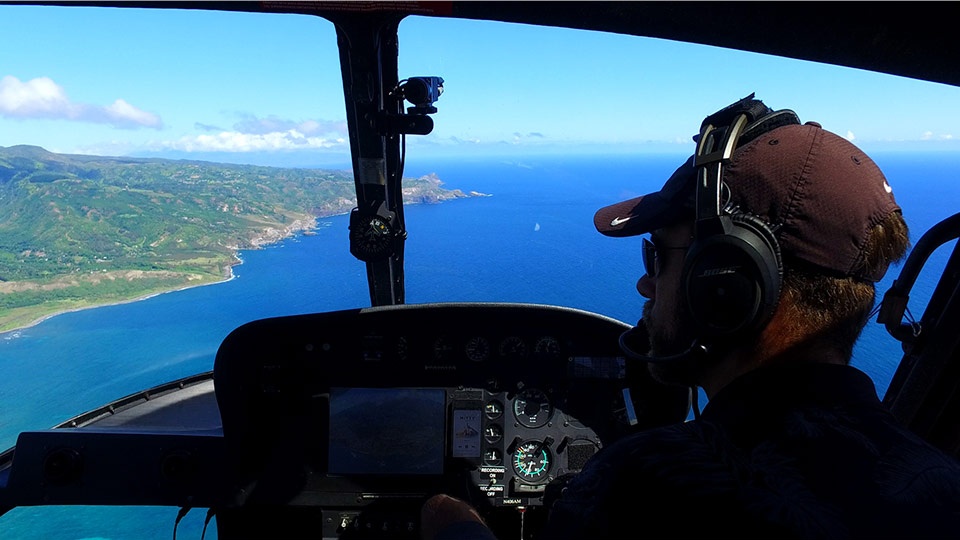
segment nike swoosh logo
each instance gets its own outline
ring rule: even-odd
[[[626,222],[632,218],[632,216],[627,216],[629,217],[622,218],[618,217],[614,219],[610,222],[610,226],[615,227],[621,224]]]

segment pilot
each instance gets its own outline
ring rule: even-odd
[[[677,169],[660,191],[599,209],[594,224],[601,233],[618,238],[650,234],[643,242],[644,274],[636,289],[646,298],[641,322],[620,340],[627,356],[646,363],[651,374],[664,383],[702,388],[709,401],[695,420],[629,435],[600,450],[552,501],[544,538],[695,537],[833,538],[956,537],[960,528],[960,464],[901,426],[883,406],[869,377],[849,364],[853,348],[874,306],[875,284],[908,249],[907,228],[889,185],[876,164],[853,144],[812,122],[802,124],[791,110],[773,111],[751,95],[704,119],[695,155]],[[424,540],[492,538],[476,511],[458,499],[441,494],[428,500],[422,510]]]

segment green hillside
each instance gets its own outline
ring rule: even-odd
[[[355,206],[354,179],[349,171],[280,168],[200,162],[55,154],[34,146],[0,147],[0,331],[21,326],[55,312],[136,298],[151,293],[220,280],[228,275],[237,250],[272,242],[313,226],[315,218],[345,213]],[[407,202],[432,202],[467,196],[458,190],[445,190],[435,175],[403,181]]]

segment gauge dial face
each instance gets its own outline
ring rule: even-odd
[[[528,483],[540,483],[547,480],[547,474],[550,470],[551,460],[549,453],[542,441],[525,441],[520,444],[514,453],[512,460],[513,468],[520,479]]]
[[[500,441],[503,437],[503,431],[501,427],[497,424],[491,424],[484,428],[484,437],[487,442],[491,444],[494,444]]]
[[[544,358],[558,358],[560,355],[560,344],[556,338],[549,336],[544,336],[536,342],[534,350],[537,356]]]
[[[503,415],[503,405],[500,401],[496,400],[492,400],[485,405],[484,410],[485,415],[491,420],[495,420],[499,418]]]
[[[484,452],[484,463],[487,465],[501,465],[503,457],[501,451],[495,448],[490,448]]]
[[[454,348],[448,339],[440,335],[434,342],[433,347],[433,355],[435,360],[440,361],[445,361],[451,358]]]
[[[393,252],[394,233],[387,221],[379,216],[370,216],[362,219],[367,220],[351,228],[350,234],[351,244],[351,250],[357,256],[366,261],[388,256]]]
[[[480,362],[486,360],[489,356],[491,348],[488,340],[482,337],[477,336],[469,339],[466,343],[465,348],[465,352],[468,359],[475,362]]]
[[[537,428],[546,425],[550,419],[553,410],[548,397],[543,391],[535,389],[527,389],[520,392],[516,397],[514,401],[513,408],[514,415],[518,422],[522,425],[529,428]]]
[[[522,338],[515,336],[506,337],[501,343],[499,349],[501,356],[510,359],[520,359],[524,357],[527,351],[526,346]]]

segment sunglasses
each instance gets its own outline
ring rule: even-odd
[[[684,250],[689,249],[690,245],[680,246],[658,246],[644,237],[642,247],[642,256],[643,264],[646,275],[652,278],[656,277],[659,273],[660,268],[658,250]]]

